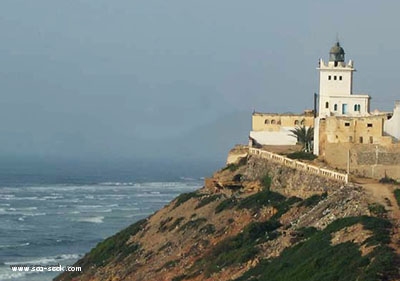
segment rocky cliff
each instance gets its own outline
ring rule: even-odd
[[[104,281],[135,280],[315,280],[399,280],[399,243],[398,239],[399,215],[397,202],[391,194],[395,186],[381,186],[388,192],[382,197],[379,191],[373,192],[362,184],[343,184],[272,163],[254,156],[247,156],[234,161],[205,181],[205,186],[197,191],[180,195],[167,206],[146,219],[140,221],[100,243],[75,264],[84,268],[82,273],[64,273],[55,280],[100,280]]]

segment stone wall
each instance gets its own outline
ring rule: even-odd
[[[265,175],[269,176],[273,179],[271,187],[271,190],[284,194],[286,196],[296,196],[302,198],[307,198],[313,195],[326,192],[330,193],[335,191],[345,184],[322,176],[299,170],[282,165],[270,160],[261,158],[257,156],[251,155],[248,160],[248,163],[246,171],[244,175],[247,180],[255,180],[261,178]]]
[[[332,167],[344,170],[347,170],[348,155],[350,160],[350,173],[360,176],[369,177],[379,179],[386,175],[395,179],[400,179],[400,144],[394,144],[388,147],[386,146],[370,144],[327,144],[325,151],[325,161]]]

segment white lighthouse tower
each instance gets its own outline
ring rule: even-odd
[[[338,40],[330,50],[329,55],[329,60],[326,64],[323,59],[320,59],[318,68],[320,76],[319,89],[319,112],[318,117],[323,118],[330,116],[364,116],[369,115],[370,96],[366,95],[353,95],[352,89],[354,68],[352,59],[345,63],[345,53]]]
[[[329,60],[326,64],[323,59],[320,59],[318,68],[320,77],[319,86],[319,99],[318,114],[314,121],[314,154],[319,155],[319,140],[321,120],[334,116],[361,117],[370,115],[370,96],[365,94],[353,94],[353,73],[356,71],[353,66],[353,61],[349,60],[346,64],[344,50],[340,45],[338,40],[330,50],[329,55]]]

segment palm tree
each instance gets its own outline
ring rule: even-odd
[[[301,144],[302,146],[302,150],[306,152],[310,152],[311,150],[311,146],[313,139],[314,132],[313,127],[308,127],[308,128],[303,125],[303,126],[296,127],[296,128],[289,131],[293,134],[289,134],[297,139],[297,142]]]

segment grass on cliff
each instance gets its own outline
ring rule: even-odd
[[[84,268],[92,266],[92,265],[101,266],[106,264],[113,259],[121,260],[123,258],[136,252],[141,246],[137,243],[126,244],[131,236],[136,234],[146,226],[148,220],[144,219],[135,223],[114,235],[101,242],[87,254],[82,260],[81,266]]]
[[[203,196],[196,191],[188,193],[183,193],[178,196],[175,200],[175,204],[173,208],[175,209],[176,208],[187,201],[192,198],[197,198]]]
[[[379,218],[362,216],[340,219],[334,222],[322,231],[307,230],[309,238],[307,240],[287,249],[277,258],[270,260],[263,260],[255,267],[247,272],[235,281],[248,281],[252,280],[265,281],[288,281],[299,280],[318,281],[322,280],[327,281],[354,281],[358,280],[369,281],[388,280],[397,274],[396,257],[394,253],[387,245],[390,241],[389,233],[391,225],[388,221]],[[365,241],[366,245],[376,246],[372,252],[364,256],[361,255],[360,246],[354,243],[347,242],[331,246],[332,233],[336,232],[345,227],[361,223],[365,229],[372,231],[373,235]]]
[[[220,271],[223,268],[235,264],[240,264],[246,262],[254,257],[258,252],[256,245],[265,241],[274,239],[278,236],[278,232],[274,231],[281,225],[278,221],[270,220],[272,221],[258,222],[253,222],[246,226],[241,233],[233,237],[226,238],[216,245],[214,247],[209,254],[202,258],[201,260],[197,261],[193,269],[196,270],[202,270],[206,276],[210,276],[212,273]]]

